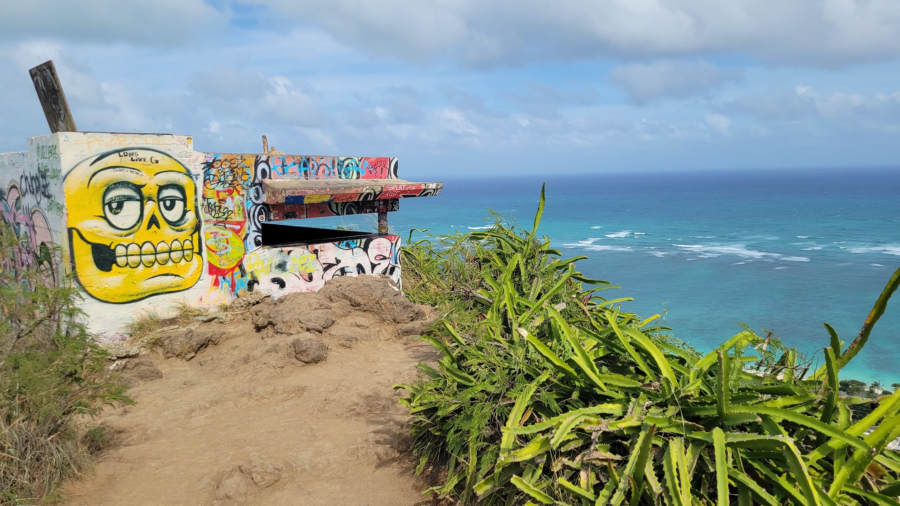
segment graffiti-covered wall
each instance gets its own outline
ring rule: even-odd
[[[261,224],[269,220],[341,215],[367,211],[346,206],[371,204],[371,201],[338,202],[328,201],[274,207],[267,204],[263,188],[264,180],[293,179],[384,179],[396,177],[396,159],[385,158],[264,155],[206,153],[200,169],[202,174],[201,211],[210,290],[206,295],[206,302],[226,301],[241,291],[262,291],[269,293],[318,290],[326,280],[342,275],[386,274],[399,283],[399,236],[380,236],[372,239],[283,248],[262,248]],[[396,200],[384,210],[397,210]],[[379,210],[373,205],[370,212]]]
[[[396,159],[387,158],[222,154],[196,152],[188,136],[70,132],[32,138],[27,152],[0,154],[0,217],[13,228],[21,247],[14,259],[0,259],[2,269],[16,269],[36,263],[46,264],[48,276],[70,275],[84,291],[89,328],[103,340],[120,339],[127,324],[145,311],[164,316],[182,304],[215,306],[248,291],[277,295],[290,292],[318,290],[329,278],[381,273],[400,283],[399,236],[374,234],[367,238],[305,245],[272,247],[263,246],[262,223],[272,219],[321,216],[396,209],[396,200],[384,200],[376,206],[367,195],[350,202],[310,201],[301,204],[269,206],[265,197],[263,181],[282,179],[396,179]],[[56,259],[49,252],[57,244],[61,253]]]
[[[0,154],[0,218],[17,238],[18,245],[11,258],[0,259],[0,269],[15,273],[23,269],[36,267],[49,282],[55,281],[62,273],[61,259],[52,253],[55,238],[62,229],[62,206],[60,202],[59,188],[60,169],[55,145],[43,143],[41,137],[30,140],[29,151]]]

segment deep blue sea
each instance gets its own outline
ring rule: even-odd
[[[437,198],[404,199],[391,218],[392,228],[405,236],[411,227],[427,228],[433,233],[476,230],[494,222],[489,209],[516,220],[522,227],[531,227],[542,181],[547,183],[547,204],[540,230],[567,256],[587,255],[579,269],[590,277],[607,280],[622,288],[602,293],[607,297],[635,297],[622,308],[646,316],[659,313],[674,335],[705,352],[741,330],[742,323],[759,332],[771,331],[786,344],[797,347],[818,365],[823,361],[822,349],[830,341],[822,323],[829,322],[849,345],[891,274],[900,266],[900,170],[765,171],[749,172],[607,175],[568,175],[464,180],[446,178],[445,190]],[[881,382],[885,386],[900,382],[900,296],[895,295],[864,349],[842,372],[842,377]]]

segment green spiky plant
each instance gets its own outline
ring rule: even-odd
[[[867,400],[839,395],[839,371],[859,352],[900,281],[900,269],[892,276],[856,339],[846,348],[834,330],[826,324],[831,343],[824,349],[825,366],[809,375],[797,352],[745,329],[704,356],[668,336],[653,321],[619,310],[620,299],[607,300],[599,295],[611,285],[584,277],[574,268],[579,258],[564,259],[537,232],[544,206],[544,189],[531,230],[521,231],[500,221],[491,229],[437,240],[410,241],[403,254],[406,291],[413,300],[435,304],[445,313],[440,328],[425,337],[441,355],[436,364],[421,364],[423,380],[401,387],[412,418],[413,451],[419,456],[419,471],[431,470],[440,482],[426,492],[460,503],[617,505],[778,504],[896,504],[900,489],[900,457],[885,446],[900,435],[900,392],[880,398],[870,414],[855,419],[851,407]]]

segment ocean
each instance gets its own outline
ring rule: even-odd
[[[754,172],[558,175],[524,177],[464,179],[435,176],[425,179],[446,181],[445,189],[437,198],[403,199],[399,212],[389,215],[392,228],[406,237],[412,227],[425,228],[435,234],[483,229],[494,222],[491,210],[530,228],[542,181],[547,183],[547,203],[540,229],[565,256],[587,255],[578,267],[587,276],[612,282],[622,288],[602,293],[607,297],[635,297],[622,308],[645,317],[659,312],[672,334],[705,353],[747,325],[763,335],[770,330],[787,345],[796,347],[817,365],[823,363],[822,348],[830,342],[822,322],[829,322],[847,344],[851,342],[890,276],[900,264],[900,170],[767,170]],[[900,293],[893,298],[862,352],[842,370],[841,377],[880,382],[886,386],[900,382]]]

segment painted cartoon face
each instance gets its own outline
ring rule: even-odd
[[[201,275],[202,267],[195,185],[187,168],[166,153],[146,148],[125,148],[87,159],[76,166],[65,176],[64,189],[67,206],[71,261],[79,282],[90,295],[102,301],[117,303],[136,301],[152,295],[183,290],[193,286]]]
[[[372,267],[372,273],[381,274],[389,276],[393,276],[396,269],[398,260],[396,257],[392,242],[388,238],[382,237],[376,237],[370,241],[366,249],[370,263]]]

